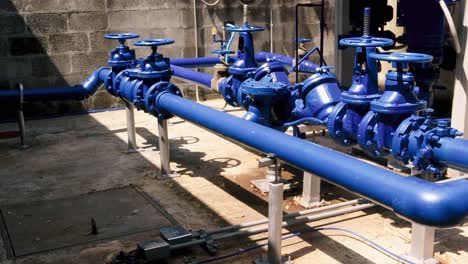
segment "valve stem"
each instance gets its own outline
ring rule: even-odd
[[[370,22],[371,8],[369,7],[365,7],[364,12],[364,18],[363,35],[365,36],[369,36],[370,34]]]

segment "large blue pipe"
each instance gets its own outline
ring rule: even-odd
[[[432,151],[434,159],[440,162],[445,163],[451,167],[459,170],[467,172],[468,164],[468,139],[458,138],[442,137],[438,142],[437,146],[433,147]]]
[[[173,70],[173,75],[176,77],[186,80],[198,83],[207,87],[207,88],[211,88],[211,80],[214,78],[210,75],[205,73],[197,72],[192,70],[177,66],[173,65],[171,65],[171,69]]]
[[[94,94],[103,82],[109,76],[110,70],[106,68],[99,68],[92,73],[82,84],[69,87],[43,88],[33,88],[24,90],[24,100],[27,102],[47,100],[47,101],[58,100],[83,100]],[[19,101],[19,91],[15,90],[0,90],[0,102],[15,102]]]
[[[440,227],[446,227],[458,224],[468,213],[468,203],[464,198],[468,196],[468,182],[463,180],[438,184],[427,181],[414,177],[404,177],[390,171],[372,165],[335,151],[282,133],[261,125],[243,120],[239,118],[207,107],[169,93],[161,93],[158,97],[156,102],[157,106],[182,118],[266,153],[274,153],[279,158],[306,171],[313,173],[329,181],[387,207],[392,208],[398,215],[424,225]]]

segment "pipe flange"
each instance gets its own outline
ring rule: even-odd
[[[240,105],[238,101],[237,100],[237,92],[234,91],[236,81],[232,74],[222,80],[219,86],[219,90],[220,92],[223,96],[226,102],[230,105],[235,107],[239,107]]]
[[[162,81],[155,84],[150,87],[147,91],[145,95],[145,111],[155,116],[159,119],[168,119],[174,116],[170,113],[161,109],[158,103],[158,99],[162,94],[167,93],[171,93],[181,97],[183,97],[182,93],[178,87],[171,83]]]
[[[343,126],[343,122],[345,118],[348,108],[346,103],[340,102],[333,108],[332,112],[329,116],[327,124],[327,127],[329,131],[329,135],[337,142],[340,144],[348,146],[352,144],[352,140],[350,140],[348,136],[344,131]]]
[[[379,134],[378,124],[379,118],[379,114],[370,110],[363,118],[359,124],[358,129],[357,139],[358,143],[365,152],[372,156],[376,157],[380,157],[384,156],[388,154],[386,150],[379,146],[378,142],[383,140],[378,140],[379,136],[381,137],[385,136]]]
[[[419,129],[422,124],[423,124],[425,119],[421,117],[417,116],[411,116],[403,121],[394,133],[392,141],[392,149],[391,151],[394,157],[399,160],[405,164],[407,164],[410,162],[411,158],[409,151],[410,136],[415,130]]]

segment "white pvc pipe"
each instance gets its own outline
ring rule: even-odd
[[[456,28],[453,19],[447,6],[444,0],[439,0],[439,4],[444,14],[449,27],[450,34],[452,38],[452,43],[455,50],[457,54],[461,54],[461,49],[460,42]]]

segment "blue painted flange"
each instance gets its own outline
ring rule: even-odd
[[[379,124],[379,114],[370,110],[362,119],[358,127],[357,142],[365,152],[374,157],[379,157],[387,155],[388,151],[384,147],[386,136],[386,126]]]
[[[144,97],[145,99],[144,104],[145,102],[145,110],[151,114],[156,116],[160,119],[167,119],[172,117],[172,114],[160,108],[158,104],[158,99],[162,94],[167,93],[171,93],[176,95],[182,97],[182,93],[178,87],[171,83],[162,81],[155,84],[150,87],[146,93]]]
[[[412,116],[404,120],[397,129],[394,134],[392,142],[392,154],[399,160],[406,164],[410,162],[419,170],[433,173],[439,177],[448,165],[434,158],[433,150],[438,149],[441,145],[441,139],[446,138],[454,138],[462,135],[462,133],[455,129],[448,127],[448,121],[444,120],[433,120],[429,114],[434,110],[430,109],[426,109],[427,117]]]

